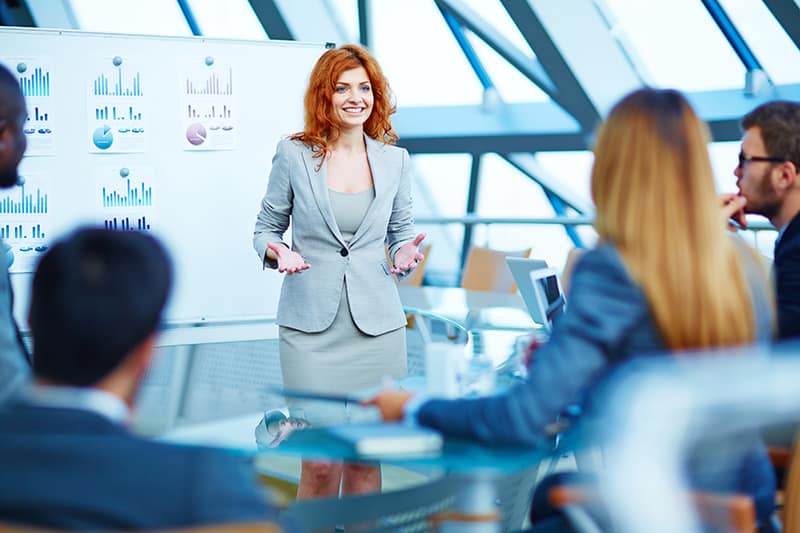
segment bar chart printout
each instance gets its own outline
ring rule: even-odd
[[[154,203],[158,191],[154,184],[154,169],[148,166],[136,167],[109,167],[95,169],[96,208],[97,221],[108,229],[128,231],[150,231],[154,229],[153,220],[155,216]]]
[[[97,58],[93,63],[92,75],[87,84],[88,140],[89,151],[93,153],[125,153],[144,152],[147,144],[147,126],[148,112],[145,108],[145,98],[144,75],[135,61],[119,56]]]
[[[50,180],[40,174],[26,174],[22,175],[21,184],[9,189],[0,190],[0,236],[9,248],[8,253],[11,263],[8,271],[15,273],[26,273],[33,272],[40,256],[47,250],[49,245],[50,211],[49,200]]]
[[[200,57],[187,67],[185,74],[179,77],[181,100],[182,129],[180,133],[183,148],[190,151],[207,150],[224,150],[236,148],[239,125],[234,99],[234,69],[229,65],[210,57]]]
[[[53,75],[47,59],[30,57],[24,58],[15,58],[4,58],[0,60],[17,78],[21,89],[25,97],[28,114],[24,127],[27,143],[26,156],[48,156],[54,154],[55,144],[55,130],[53,116]]]
[[[112,217],[104,220],[104,229],[130,231],[150,231],[151,229],[150,222],[146,216],[136,217]]]

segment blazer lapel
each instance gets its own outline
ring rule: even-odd
[[[326,168],[324,160],[318,171],[317,166],[320,162],[319,158],[314,158],[311,149],[304,146],[302,151],[304,164],[307,171],[311,190],[322,217],[332,233],[344,247],[345,243],[334,217],[330,203],[327,183]]]
[[[384,152],[385,148],[385,144],[379,141],[373,139],[366,135],[364,135],[367,152],[368,162],[372,176],[375,194],[375,196],[368,209],[362,221],[350,242],[351,245],[355,244],[374,222],[376,217],[376,211],[383,200],[391,183],[391,170],[388,166]]]

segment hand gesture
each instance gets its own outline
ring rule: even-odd
[[[301,255],[291,250],[284,245],[279,243],[268,243],[268,249],[272,251],[278,259],[278,271],[282,273],[293,274],[308,269],[311,265],[305,262]]]
[[[401,246],[396,252],[394,256],[394,267],[389,270],[395,274],[408,271],[414,268],[424,259],[424,255],[419,252],[419,246],[426,236],[426,234],[422,233],[416,236],[414,240]]]
[[[737,229],[735,225],[731,221],[735,222],[742,229],[746,229],[747,225],[744,209],[746,202],[746,198],[736,194],[720,194],[721,211],[723,218],[728,223],[728,228],[732,230]]]
[[[412,395],[407,392],[395,390],[384,390],[374,397],[364,402],[363,405],[368,406],[374,406],[378,408],[384,421],[399,421],[403,419],[404,415],[404,406],[410,399]]]

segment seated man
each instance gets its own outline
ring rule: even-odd
[[[42,259],[34,276],[29,317],[35,348],[33,385],[18,400],[0,408],[0,468],[3,488],[0,492],[0,521],[64,529],[154,529],[228,522],[263,522],[277,517],[259,492],[253,467],[239,456],[214,449],[171,445],[138,438],[125,429],[138,388],[153,357],[156,332],[171,286],[172,268],[164,249],[150,235],[83,228],[52,247]]]

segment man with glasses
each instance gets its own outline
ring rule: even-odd
[[[0,402],[4,401],[18,391],[29,380],[30,370],[26,352],[13,317],[13,297],[7,270],[11,261],[7,246],[0,238]],[[9,70],[0,65],[0,190],[15,186],[18,181],[17,169],[26,148],[26,139],[23,130],[27,115],[25,101],[17,79]]]
[[[800,103],[784,101],[775,101],[761,105],[746,115],[740,123],[744,132],[737,166],[734,172],[740,194],[747,202],[733,217],[742,227],[746,227],[744,212],[762,215],[769,219],[779,232],[775,245],[774,266],[780,338],[800,336],[800,107]]]

